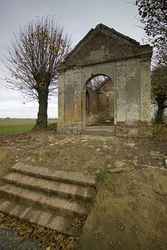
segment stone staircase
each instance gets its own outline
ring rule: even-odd
[[[59,171],[52,169],[27,165],[20,163],[13,166],[11,171],[9,174],[2,178],[3,185],[0,186],[0,212],[11,215],[32,223],[52,229],[64,234],[75,236],[77,236],[81,233],[82,227],[87,217],[96,194],[96,183],[94,177],[86,176],[80,173],[74,172]]]

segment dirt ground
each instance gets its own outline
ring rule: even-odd
[[[167,232],[167,171],[164,166],[164,159],[167,158],[167,138],[130,138],[91,136],[82,135],[80,136],[59,136],[54,132],[50,131],[40,132],[35,131],[29,134],[13,136],[0,136],[0,176],[5,175],[13,164],[19,161],[34,165],[41,167],[47,167],[62,170],[79,171],[97,176],[98,184],[98,193],[94,208],[87,221],[81,238],[80,249],[89,250],[105,250],[114,249],[123,250],[148,249],[152,250],[167,249],[167,242],[166,238]]]
[[[1,175],[5,173],[16,162],[20,161],[35,165],[39,165],[41,167],[46,167],[76,171],[82,171],[80,172],[95,174],[102,169],[110,169],[124,167],[139,169],[150,166],[155,167],[160,167],[164,166],[164,159],[167,154],[167,137],[160,140],[155,138],[128,138],[93,136],[88,136],[84,135],[78,136],[59,136],[50,131],[48,132],[34,132],[32,133],[13,136],[0,136],[0,153]]]

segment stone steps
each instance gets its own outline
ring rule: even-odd
[[[37,190],[42,191],[48,194],[58,195],[59,197],[76,199],[91,201],[95,195],[95,189],[92,187],[79,186],[77,185],[67,183],[63,183],[45,179],[42,179],[37,177],[27,176],[21,173],[13,172],[4,177],[3,180],[4,182],[14,184],[17,186],[19,186],[33,190]]]
[[[32,204],[34,203],[40,206],[44,207],[49,208],[56,211],[61,211],[62,214],[73,215],[84,216],[88,214],[88,211],[83,205],[76,201],[60,198],[56,196],[50,196],[38,191],[38,192],[27,189],[13,185],[14,184],[6,184],[0,187],[0,193],[7,195],[10,199],[10,197],[14,197],[18,199],[19,200],[24,200],[25,202],[29,202]]]
[[[61,171],[56,170],[43,167],[32,166],[30,165],[20,163],[16,163],[12,168],[13,172],[14,171],[28,175],[46,179],[55,181],[60,182],[66,183],[75,184],[83,186],[90,186],[94,187],[96,186],[96,182],[94,177],[86,176],[79,172]]]
[[[10,199],[0,199],[0,212],[12,216],[17,217],[22,220],[37,224],[37,225],[45,227],[56,231],[62,233],[72,236],[76,236],[81,233],[80,232],[79,228],[75,228],[73,225],[75,220],[71,217],[65,217],[58,215],[57,215],[53,212],[39,208],[41,209],[34,208],[30,206],[26,206]]]
[[[14,166],[9,174],[2,178],[3,184],[0,188],[0,211],[9,215],[18,217],[19,219],[23,219],[33,223],[53,229],[64,234],[75,235],[80,232],[80,228],[76,229],[76,221],[82,221],[87,218],[92,203],[96,194],[95,183],[95,179],[89,176],[85,176],[82,174],[74,172],[55,171],[42,167],[35,167],[22,164],[18,164]]]

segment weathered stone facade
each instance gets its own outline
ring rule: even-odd
[[[116,125],[123,124],[132,126],[131,125],[151,122],[151,91],[150,68],[150,64],[152,53],[152,48],[148,45],[141,45],[134,40],[102,24],[99,24],[87,34],[67,57],[65,61],[59,68],[59,106],[58,129],[59,132],[80,133],[87,126],[86,103],[86,82],[93,76],[100,75],[102,74],[111,77],[113,86],[113,111],[112,109],[114,124]]]

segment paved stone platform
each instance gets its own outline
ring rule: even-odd
[[[14,166],[9,174],[2,178],[3,184],[0,188],[0,211],[2,212],[19,218],[57,231],[69,235],[79,235],[81,231],[82,226],[77,226],[78,221],[84,221],[89,213],[96,193],[95,183],[96,183],[94,178],[89,176],[85,176],[79,173],[74,172],[56,171],[47,168],[30,166],[19,163]]]

